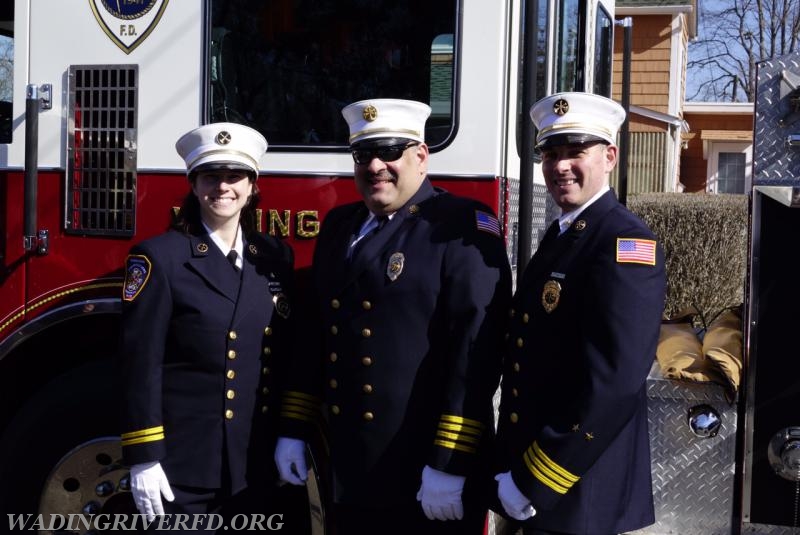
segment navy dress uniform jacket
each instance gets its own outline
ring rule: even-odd
[[[207,488],[228,488],[235,493],[254,481],[262,484],[276,477],[273,458],[279,387],[274,380],[287,360],[290,334],[293,257],[290,247],[276,239],[256,233],[245,237],[243,267],[239,273],[207,235],[187,236],[174,230],[133,247],[127,262],[126,287],[123,291],[123,319],[120,366],[123,399],[122,422],[122,450],[126,465],[159,460],[171,484]]]
[[[647,413],[646,379],[655,356],[665,296],[664,256],[651,231],[608,192],[584,210],[562,236],[546,236],[526,270],[513,299],[508,351],[504,368],[498,435],[502,472],[511,469],[513,480],[538,511],[528,523],[540,529],[577,534],[611,534],[639,528],[654,523]]]
[[[319,312],[305,338],[323,341],[304,354],[305,363],[293,377],[295,387],[286,393],[282,408],[283,433],[301,437],[309,431],[302,428],[314,421],[314,401],[323,397],[333,476],[333,498],[337,503],[367,507],[389,507],[414,504],[424,465],[453,474],[474,476],[482,469],[489,473],[494,432],[492,397],[499,383],[506,314],[511,295],[509,264],[496,220],[487,206],[437,190],[426,179],[414,197],[376,234],[368,240],[352,260],[347,260],[349,243],[369,213],[361,201],[333,209],[325,219],[315,250],[312,278],[313,309]],[[465,497],[472,480],[468,476]],[[489,224],[484,230],[476,221]]]

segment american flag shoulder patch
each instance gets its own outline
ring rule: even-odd
[[[499,221],[492,214],[479,210],[475,210],[476,225],[477,229],[493,234],[499,237],[500,235],[500,228]]]
[[[618,263],[635,263],[649,265],[655,265],[656,261],[656,241],[652,240],[636,238],[617,238],[616,259]]]

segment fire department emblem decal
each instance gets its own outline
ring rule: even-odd
[[[134,2],[113,0],[89,0],[92,11],[102,30],[121,49],[128,55],[145,40],[153,30],[160,20],[169,0],[143,0]]]
[[[144,287],[149,279],[151,268],[151,264],[148,258],[143,255],[129,255],[126,261],[125,280],[123,288],[123,300],[128,301],[133,301],[138,295]]]

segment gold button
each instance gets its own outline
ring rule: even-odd
[[[369,310],[373,307],[370,301],[366,300],[363,301],[362,302],[362,308],[365,310]]]
[[[234,331],[230,331],[228,334],[229,339],[232,340],[236,340],[237,338],[237,333]]]
[[[271,336],[272,334],[272,330],[271,326],[267,326],[264,330],[264,334],[267,336]]]
[[[516,344],[518,348],[522,348],[524,344],[524,340],[522,338],[518,338],[517,337]]]
[[[236,374],[234,370],[228,370],[226,373],[226,377],[229,379],[234,379]]]
[[[362,364],[365,366],[371,366],[373,361],[371,357],[367,356],[366,356],[362,358]]]
[[[269,408],[269,407],[265,405],[261,407],[261,410],[262,414],[268,412]]]
[[[225,411],[225,418],[229,420],[234,418],[234,411],[229,409]]]
[[[338,329],[337,326],[333,325],[330,329],[331,334],[335,335],[338,333]]]
[[[370,337],[372,333],[370,328],[365,328],[363,329],[362,330],[362,336],[366,338]]]
[[[265,394],[269,394],[269,388],[267,387],[263,387],[262,390],[262,394],[267,395]]]
[[[528,323],[529,321],[529,315],[528,313],[524,313],[522,319],[523,323]]]
[[[330,387],[334,389],[338,387],[338,383],[336,379],[331,379],[329,382]]]
[[[512,318],[515,316],[515,308],[514,310],[513,308],[509,310],[509,317]]]
[[[262,374],[264,375],[268,375],[270,373],[270,369],[267,367],[263,367],[262,370]]]
[[[371,412],[368,411],[363,414],[363,419],[366,421],[372,421],[374,418],[374,414]]]
[[[264,355],[271,355],[271,349],[269,346],[265,346],[262,351]]]
[[[519,372],[520,370],[520,366],[518,362],[515,362],[513,365],[513,369],[515,372]]]
[[[336,299],[332,299],[331,302],[331,307],[334,309],[339,309],[340,307],[340,302]]]
[[[518,389],[513,387],[511,392],[513,397],[518,397],[519,395]]]
[[[329,357],[329,358],[331,362],[335,362],[338,360],[338,356],[337,353],[333,352],[332,352]]]
[[[338,405],[332,405],[330,409],[333,414],[336,415],[340,414],[340,409]]]
[[[364,393],[365,393],[369,394],[373,392],[373,388],[372,385],[368,384],[364,384],[362,388]]]
[[[518,414],[514,412],[512,412],[509,417],[511,423],[517,423],[519,419]]]
[[[235,391],[233,390],[227,390],[226,395],[227,399],[231,400],[234,399],[235,395]]]
[[[231,360],[235,359],[237,354],[236,355],[236,351],[231,349],[232,350],[228,350],[227,354],[227,358]]]

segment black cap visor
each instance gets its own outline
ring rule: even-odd
[[[402,145],[409,143],[416,142],[415,140],[401,137],[385,137],[383,138],[373,138],[356,142],[350,146],[350,150],[370,149]]]
[[[601,137],[590,134],[580,133],[565,133],[561,134],[556,134],[549,136],[540,142],[536,147],[537,149],[542,150],[556,146],[585,144],[599,142],[606,144],[609,144],[608,140]]]
[[[189,175],[189,179],[194,179],[197,173],[207,171],[241,171],[246,172],[251,180],[255,179],[256,174],[252,168],[239,162],[229,161],[216,161],[214,162],[208,162],[200,165],[194,168]]]

